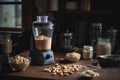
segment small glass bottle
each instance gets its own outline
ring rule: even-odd
[[[3,55],[9,55],[12,51],[12,43],[11,34],[3,33],[1,34],[0,35],[0,53]]]
[[[83,58],[85,59],[89,59],[93,58],[93,47],[88,45],[84,45],[86,46],[83,46]]]

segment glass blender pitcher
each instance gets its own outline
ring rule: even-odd
[[[34,45],[35,49],[33,51],[31,56],[32,58],[33,63],[38,64],[47,64],[54,63],[54,58],[53,51],[51,49],[52,42],[53,30],[53,23],[49,21],[48,20],[48,16],[37,16],[37,21],[34,21],[33,24],[33,34],[35,43],[35,47]]]
[[[34,37],[35,41],[36,49],[41,50],[50,50],[51,48],[52,38],[53,30],[53,26],[52,28],[53,24],[50,22],[48,22],[48,18],[47,20],[48,16],[37,16],[37,21],[33,22],[34,25],[33,30]]]

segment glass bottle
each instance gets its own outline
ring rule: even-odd
[[[3,55],[9,55],[12,51],[12,43],[11,34],[3,33],[1,34],[0,35],[0,53]]]

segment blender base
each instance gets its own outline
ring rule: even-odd
[[[51,64],[55,62],[54,59],[54,55],[52,50],[46,50],[42,51],[36,50],[31,50],[30,56],[31,58],[31,64],[36,65],[42,65]]]

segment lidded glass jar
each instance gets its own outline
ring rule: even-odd
[[[3,55],[9,55],[12,51],[12,43],[11,34],[5,33],[1,33],[0,36],[0,53]]]
[[[35,43],[35,45],[36,49],[41,50],[47,50],[51,49],[52,40],[53,32],[53,23],[49,21],[48,20],[48,16],[37,16],[37,21],[34,21],[33,24],[33,32]]]
[[[89,45],[85,45],[84,47],[83,45],[83,58],[85,59],[89,59],[93,58],[93,47]]]
[[[73,34],[67,30],[65,34],[64,32],[61,36],[61,46],[66,49],[71,49],[73,45]]]

